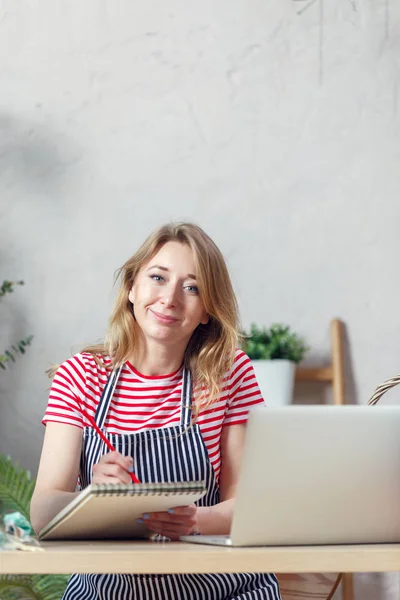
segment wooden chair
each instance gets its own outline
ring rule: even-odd
[[[326,573],[324,574],[278,574],[279,581],[283,600],[331,600],[341,581],[342,585],[342,600],[354,600],[352,573],[337,574]],[[296,381],[307,382],[317,382],[330,384],[333,388],[333,402],[336,406],[345,404],[345,385],[343,351],[343,323],[338,319],[333,319],[330,324],[331,344],[331,364],[325,367],[313,368],[305,368],[299,367],[296,372]]]
[[[339,585],[342,578],[342,574],[320,573],[309,573],[305,574],[279,574],[277,575],[280,586],[282,600],[331,600]]]

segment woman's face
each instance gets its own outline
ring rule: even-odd
[[[129,294],[129,300],[133,303],[135,318],[146,339],[168,344],[174,344],[186,346],[192,334],[199,324],[204,324],[208,323],[208,317],[198,291],[193,255],[189,246],[176,242],[167,242],[140,271]]]

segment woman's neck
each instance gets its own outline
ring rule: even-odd
[[[130,359],[131,363],[138,372],[146,376],[154,376],[165,375],[176,372],[181,366],[183,362],[184,351],[171,347],[167,347],[156,344],[147,344],[144,346],[138,347]]]

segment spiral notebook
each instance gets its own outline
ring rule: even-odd
[[[82,491],[39,532],[39,540],[135,539],[149,537],[149,532],[144,524],[138,524],[137,519],[147,512],[167,511],[171,508],[192,504],[201,498],[206,492],[205,482],[179,482],[177,483],[141,484],[91,484]]]

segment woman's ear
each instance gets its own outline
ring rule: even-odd
[[[129,300],[133,305],[134,303],[134,286],[132,285],[131,289],[128,296]]]
[[[205,312],[200,322],[203,325],[207,325],[210,319],[209,315]]]

